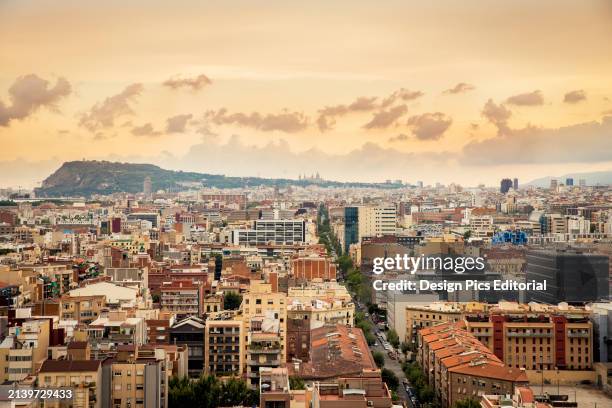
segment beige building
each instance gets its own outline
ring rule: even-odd
[[[38,383],[40,387],[70,387],[74,393],[74,398],[71,405],[76,408],[96,408],[101,407],[102,393],[101,387],[102,379],[101,361],[93,360],[46,360],[42,366],[38,375]],[[64,406],[62,401],[44,401],[44,407],[54,408]]]
[[[76,320],[78,324],[89,324],[99,317],[102,309],[106,307],[106,298],[104,295],[90,296],[77,296],[63,295],[60,300],[60,316],[62,320]]]
[[[26,320],[21,326],[13,327],[10,329],[9,334],[0,344],[0,377],[4,381],[19,381],[30,375],[35,374],[47,357],[47,351],[49,346],[50,328],[50,319]]]
[[[253,322],[259,321],[271,311],[273,317],[279,321],[279,339],[281,350],[281,360],[286,361],[286,350],[285,346],[286,342],[287,324],[287,295],[283,293],[273,293],[271,285],[260,281],[251,281],[249,292],[244,293],[241,308],[244,324],[243,361],[246,361],[247,347],[251,340],[248,334],[252,332]]]

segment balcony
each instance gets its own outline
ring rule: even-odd
[[[568,332],[567,335],[570,338],[590,338],[590,334],[587,330],[586,332]]]
[[[553,337],[552,333],[536,333],[528,332],[522,333],[512,332],[508,332],[506,333],[507,337],[522,338],[527,338],[540,337],[549,338]]]

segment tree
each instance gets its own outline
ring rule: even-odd
[[[404,341],[405,342],[402,342],[400,346],[401,348],[402,353],[406,355],[407,353],[410,349],[410,344]]]
[[[237,293],[233,292],[229,292],[224,295],[224,309],[227,310],[235,310],[239,308],[242,300],[242,296]]]
[[[257,391],[251,390],[243,379],[233,377],[223,382],[216,377],[211,375],[202,375],[196,381],[191,381],[187,377],[179,378],[174,377],[169,382],[169,406],[185,406],[191,408],[215,408],[219,406],[240,406],[244,405],[249,406],[259,404],[259,396]]]
[[[152,297],[153,302],[155,303],[159,303],[160,301],[160,295],[158,294],[153,294]]]
[[[304,381],[301,377],[295,376],[290,376],[289,379],[290,385],[290,389],[293,390],[303,390],[305,389],[305,385]]]
[[[382,380],[386,383],[388,388],[391,390],[395,390],[398,388],[399,384],[399,380],[397,376],[390,369],[384,368],[383,368],[381,372],[381,376]]]
[[[379,351],[372,352],[373,358],[378,368],[383,368],[385,363],[384,353],[383,355],[383,353]]]
[[[390,344],[392,344],[394,348],[398,348],[400,343],[399,337],[397,333],[394,329],[390,329],[387,333],[387,338]]]
[[[480,408],[481,406],[479,400],[473,397],[469,397],[464,399],[463,399],[456,402],[453,406],[453,408]]]

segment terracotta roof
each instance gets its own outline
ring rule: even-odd
[[[449,372],[486,378],[490,378],[516,382],[528,382],[528,378],[525,370],[509,368],[501,364],[486,362],[481,364],[467,364],[455,367],[449,369]]]
[[[101,361],[97,360],[45,360],[39,372],[42,373],[49,372],[47,373],[56,372],[76,372],[97,371],[100,367]]]

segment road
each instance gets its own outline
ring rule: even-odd
[[[404,401],[411,407],[410,400],[405,390],[405,386],[403,384],[403,380],[406,378],[404,373],[398,360],[394,360],[389,357],[386,351],[380,343],[380,340],[377,340],[377,346],[370,346],[372,352],[377,351],[383,353],[385,360],[384,367],[392,371],[398,378],[400,382],[400,385],[397,390],[398,396]]]

